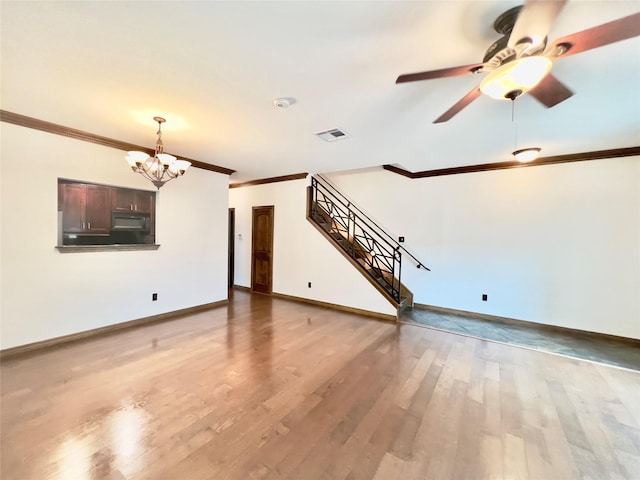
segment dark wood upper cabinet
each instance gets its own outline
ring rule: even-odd
[[[120,188],[112,188],[112,211],[134,211],[147,213],[151,213],[155,204],[155,192]]]
[[[134,203],[134,191],[127,189],[115,189],[112,196],[112,211],[133,211]]]
[[[151,244],[155,242],[155,192],[58,179],[58,209],[60,217],[59,242],[64,245],[101,245],[124,244]]]
[[[80,233],[84,232],[85,222],[86,198],[86,185],[80,184],[59,184],[61,204],[59,210],[62,211],[63,231],[73,233]]]
[[[60,187],[62,203],[63,221],[63,232],[102,235],[108,235],[111,229],[110,200],[111,188],[106,186],[75,183],[62,183]]]
[[[110,197],[112,189],[108,187],[96,185],[87,185],[87,196],[86,213],[87,229],[90,233],[101,234],[108,234],[111,230],[111,213],[109,209],[110,203]]]

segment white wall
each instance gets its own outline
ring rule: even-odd
[[[640,339],[640,157],[593,161],[412,180],[380,169],[331,175],[332,182],[396,236],[406,236],[406,246],[431,268],[432,272],[403,267],[403,281],[413,292],[417,303],[488,314]],[[488,294],[488,302],[480,301],[483,293]]]
[[[306,189],[309,179],[298,180],[230,189],[229,206],[235,208],[236,221],[235,252],[235,285],[251,287],[251,233],[252,207],[274,205],[274,213],[273,292],[304,298],[395,316],[395,309],[335,248],[331,243],[306,220]],[[313,287],[308,288],[309,281]]]
[[[5,123],[1,123],[1,272],[0,300],[1,310],[1,348],[6,348],[226,299],[228,176],[193,168],[185,176],[162,187],[157,196],[156,241],[162,246],[155,251],[59,253],[55,248],[57,240],[57,178],[61,177],[111,185],[153,190],[154,186],[129,169],[123,159],[122,151]],[[158,292],[158,301],[151,302],[152,292]]]
[[[251,206],[275,205],[274,292],[393,315],[394,309],[305,219],[306,179],[227,190],[228,176],[192,168],[187,175],[164,186],[158,194],[157,251],[104,252],[60,254],[55,248],[57,233],[57,177],[136,188],[154,189],[148,182],[128,170],[121,151],[5,123],[0,123],[2,137],[0,181],[0,347],[6,348],[225,299],[227,262],[227,206],[236,207],[236,254],[236,284],[250,287]],[[434,270],[430,272],[404,266],[403,279],[420,303],[636,338],[640,338],[640,161],[639,157],[411,180],[379,169],[331,176],[332,181],[396,236],[405,235],[406,245]],[[160,294],[158,302],[150,302],[152,292]],[[489,302],[481,302],[482,293],[489,294]]]

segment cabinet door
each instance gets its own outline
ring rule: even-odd
[[[135,192],[134,190],[119,188],[112,188],[112,209],[115,211],[133,211],[135,202]]]
[[[154,192],[119,188],[113,188],[112,193],[113,197],[112,202],[112,211],[136,211],[146,213],[151,213],[153,200],[155,196]]]
[[[108,234],[111,229],[111,218],[110,209],[111,201],[110,194],[111,190],[109,187],[96,185],[87,185],[86,208],[86,212],[85,216],[86,222],[86,231],[97,234]]]
[[[155,198],[155,193],[147,191],[135,191],[135,195],[134,210],[141,212],[148,213],[152,213],[152,205]]]
[[[64,232],[77,233],[83,232],[85,227],[86,186],[82,184],[61,184],[62,195],[63,229]]]

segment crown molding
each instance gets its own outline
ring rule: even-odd
[[[562,155],[545,157],[541,157],[532,162],[526,163],[511,161],[481,164],[447,168],[412,172],[393,165],[382,165],[385,170],[413,179],[481,172],[518,168],[533,167],[565,163],[606,159],[634,156],[640,156],[640,146],[621,148]]]
[[[308,173],[300,173],[281,176],[259,179],[243,182],[233,183],[229,185],[229,188],[237,188],[250,186],[280,182],[294,180],[303,179],[307,177]]]
[[[0,121],[17,125],[71,138],[117,149],[125,151],[137,150],[142,151],[152,156],[155,154],[154,150],[149,148],[79,130],[27,116],[3,110],[0,110]],[[180,158],[191,162],[192,166],[198,168],[219,173],[230,175],[236,171],[234,170],[178,155],[174,155]]]

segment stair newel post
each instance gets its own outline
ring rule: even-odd
[[[315,177],[311,177],[311,202],[312,214],[317,215],[320,205],[318,204],[319,200],[318,181]]]
[[[402,297],[401,286],[401,277],[402,255],[399,246],[396,246],[394,250],[394,257],[397,261],[397,285],[398,297],[398,301],[400,301]],[[395,279],[395,275],[392,277]],[[395,270],[395,265],[394,268]]]
[[[318,188],[316,179],[312,177],[312,203],[314,211],[314,213],[316,213],[318,206],[317,204],[318,200],[318,192],[317,190]]]
[[[312,176],[311,179],[311,214],[312,216],[316,214],[317,210],[318,195],[317,192],[318,187],[316,178]]]

